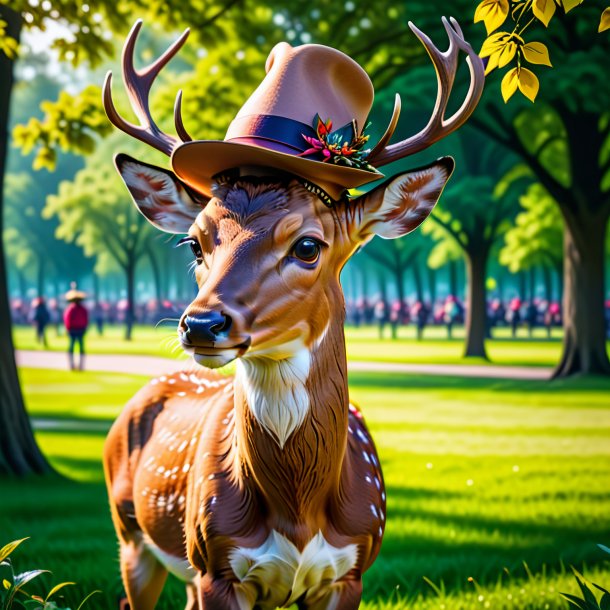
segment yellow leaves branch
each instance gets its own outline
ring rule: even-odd
[[[541,87],[538,78],[530,69],[524,67],[524,63],[552,67],[549,50],[542,42],[524,40],[524,32],[532,25],[539,21],[547,28],[559,7],[568,13],[583,2],[583,0],[482,0],[475,10],[474,23],[484,21],[487,33],[479,54],[486,62],[485,75],[490,74],[494,70],[514,64],[503,77],[501,85],[502,95],[506,103],[518,90],[533,103]],[[610,6],[602,12],[598,33],[610,29]],[[509,21],[509,14],[513,24],[513,31],[495,31]]]

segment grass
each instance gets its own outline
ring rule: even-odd
[[[346,328],[348,357],[353,361],[373,361],[448,364],[495,364],[521,366],[553,366],[558,362],[561,352],[561,329],[554,329],[550,341],[544,329],[536,329],[533,338],[529,338],[526,329],[520,329],[517,337],[513,339],[508,328],[494,329],[494,339],[487,341],[487,347],[490,361],[463,358],[464,340],[464,328],[455,328],[454,339],[448,340],[444,328],[434,327],[427,328],[423,342],[416,340],[414,326],[401,327],[397,340],[389,339],[389,327],[385,333],[385,339],[379,340],[376,327]],[[106,327],[104,335],[100,337],[94,329],[89,330],[86,339],[87,349],[90,353],[111,354],[132,354],[155,355],[165,357],[181,357],[182,353],[176,346],[176,336],[174,327],[165,326],[156,329],[148,326],[137,326],[134,330],[134,339],[129,342],[123,340],[123,327]],[[17,327],[14,331],[16,347],[26,350],[41,349],[35,341],[33,328]],[[50,350],[63,351],[67,348],[66,336],[57,336],[53,328],[46,332]]]
[[[470,610],[488,608],[496,610],[554,610],[568,608],[557,591],[576,592],[576,583],[565,566],[573,563],[601,585],[610,583],[610,567],[596,544],[610,542],[610,380],[580,380],[548,383],[376,374],[351,374],[352,399],[362,405],[379,450],[388,489],[388,523],[381,555],[365,577],[364,610]],[[136,376],[23,369],[21,373],[30,411],[37,420],[59,419],[56,429],[39,430],[36,437],[58,471],[69,477],[0,482],[0,543],[28,535],[33,538],[16,553],[17,568],[47,567],[54,572],[54,580],[76,580],[80,585],[65,594],[76,600],[92,589],[103,589],[88,608],[113,610],[120,591],[115,539],[108,512],[100,460],[105,429],[130,395],[146,381]],[[180,608],[184,597],[180,583],[170,580],[158,609]],[[74,431],[74,419],[91,429]]]

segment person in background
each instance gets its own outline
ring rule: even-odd
[[[521,322],[521,307],[522,305],[520,297],[515,297],[511,300],[507,314],[507,320],[511,327],[512,337],[515,338],[517,334],[517,331]]]
[[[66,293],[65,297],[69,304],[65,309],[63,318],[65,326],[69,336],[69,347],[68,351],[70,370],[77,370],[75,365],[74,356],[75,344],[78,343],[79,349],[79,363],[78,370],[82,371],[84,368],[84,360],[85,356],[84,345],[84,338],[88,325],[89,320],[88,311],[81,302],[86,298],[86,294],[76,289],[76,284],[73,283],[70,291]]]
[[[446,326],[447,332],[447,338],[452,340],[452,332],[454,324],[456,323],[460,312],[456,297],[453,295],[449,295],[446,299],[444,307],[444,321]]]
[[[36,330],[36,336],[37,342],[42,344],[46,349],[48,346],[45,331],[46,327],[50,321],[50,316],[49,311],[46,305],[44,297],[40,296],[32,302],[31,321],[34,325]]]
[[[376,303],[374,307],[374,317],[377,323],[378,327],[378,331],[379,339],[383,339],[384,328],[388,320],[388,306],[386,302],[382,297]]]
[[[529,335],[530,339],[533,336],[533,332],[537,324],[538,316],[538,310],[535,302],[532,300],[526,305],[526,311],[525,316]]]

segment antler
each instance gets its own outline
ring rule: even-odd
[[[152,84],[159,73],[184,44],[190,32],[189,28],[154,62],[139,72],[134,66],[134,51],[137,38],[143,22],[139,18],[132,28],[125,42],[122,56],[123,80],[133,109],[140,122],[139,127],[120,117],[113,103],[111,90],[112,78],[112,72],[108,72],[103,87],[103,105],[109,120],[117,127],[126,133],[148,144],[166,154],[170,155],[176,146],[182,142],[192,140],[184,128],[181,116],[181,91],[178,92],[174,109],[174,118],[177,132],[181,140],[162,132],[152,119],[149,107],[149,95]]]
[[[450,18],[450,22],[443,16],[442,21],[448,35],[450,43],[447,51],[441,52],[434,46],[429,37],[419,30],[413,23],[409,22],[409,26],[423,44],[431,58],[437,74],[438,88],[436,103],[431,117],[425,128],[418,133],[403,141],[383,148],[375,147],[366,161],[376,166],[380,166],[421,151],[456,130],[467,120],[474,110],[482,94],[485,79],[483,62],[474,51],[469,43],[465,41],[462,30],[455,19]],[[470,87],[462,106],[448,119],[444,117],[457,69],[459,50],[466,52],[471,79]],[[389,139],[385,133],[384,144]]]

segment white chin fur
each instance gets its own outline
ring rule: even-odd
[[[311,357],[307,349],[303,348],[288,358],[276,360],[269,357],[248,357],[239,359],[237,365],[236,380],[241,383],[245,391],[248,407],[255,418],[277,443],[282,448],[289,437],[303,422],[309,410],[309,396],[305,386],[309,373]]]
[[[212,369],[219,368],[229,363],[235,359],[239,353],[237,349],[228,349],[213,355],[209,354],[200,354],[196,352],[192,354],[193,358],[197,364]]]

